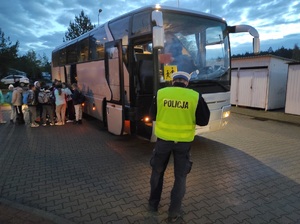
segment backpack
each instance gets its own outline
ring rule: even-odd
[[[38,94],[38,102],[42,104],[46,104],[49,103],[50,99],[49,93],[48,95],[46,91],[40,91]]]
[[[35,105],[36,102],[35,101],[34,92],[33,91],[29,91],[27,97],[27,105]],[[23,94],[23,99],[25,97]],[[23,101],[24,103],[24,100]]]
[[[7,103],[11,104],[12,98],[12,92],[7,92],[5,96],[4,102],[5,101]]]
[[[2,104],[6,101],[4,101],[4,97],[0,88],[0,104]]]
[[[29,91],[25,91],[27,92],[23,92],[22,95],[22,103],[26,105],[28,104],[28,96],[30,95]]]
[[[49,99],[48,104],[55,104],[55,97],[53,91],[47,90],[46,93]]]

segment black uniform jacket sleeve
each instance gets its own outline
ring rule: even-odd
[[[199,94],[199,98],[197,107],[196,112],[196,124],[200,126],[204,126],[208,124],[210,116],[210,111],[207,105],[207,104],[201,95],[202,94]]]
[[[156,96],[154,96],[153,99],[150,109],[149,113],[151,120],[155,121],[156,120],[157,108]]]

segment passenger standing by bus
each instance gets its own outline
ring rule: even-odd
[[[56,88],[57,83],[58,85],[58,80],[54,79],[56,80],[52,82],[52,86],[49,87],[49,89],[51,93],[54,98],[53,101],[54,101],[52,106],[53,116],[53,123],[55,123],[57,119],[56,114],[55,96],[54,92]]]
[[[76,119],[73,124],[82,124],[82,103],[81,98],[82,94],[78,87],[79,86],[75,83],[73,83],[72,86],[73,93],[72,97],[75,110],[75,115]]]
[[[27,99],[27,103],[29,115],[29,119],[30,127],[35,128],[35,127],[39,127],[39,123],[38,125],[35,121],[37,117],[37,103],[38,105],[37,98],[36,89],[35,85],[31,84],[30,83],[29,87]]]
[[[43,105],[41,104],[37,101],[37,113],[40,123],[41,121],[43,110]],[[41,83],[39,81],[35,81],[34,83],[36,96],[38,100],[39,91],[40,92],[41,90]]]
[[[56,110],[55,109],[57,119],[57,123],[54,124],[56,125],[64,125],[65,123],[66,105],[66,95],[62,88],[62,86],[61,82],[58,82],[54,91],[55,100]]]
[[[44,94],[42,103],[40,102],[38,102],[42,104],[43,110],[41,121],[42,126],[47,126],[47,116],[48,118],[48,122],[50,126],[53,126],[55,124],[54,119],[54,113],[53,109],[55,102],[55,98],[53,94],[53,92],[48,86],[47,88],[49,89],[45,89],[43,93]]]
[[[156,119],[155,133],[157,137],[157,141],[150,163],[152,167],[152,172],[150,181],[151,189],[149,201],[149,211],[157,211],[160,200],[163,187],[163,182],[164,174],[172,152],[174,159],[174,173],[175,179],[171,194],[171,200],[168,212],[168,218],[166,222],[173,223],[180,219],[182,200],[185,194],[186,188],[186,178],[192,167],[192,163],[190,160],[190,151],[195,132],[195,125],[205,126],[209,122],[210,112],[206,103],[200,94],[193,90],[187,88],[191,76],[185,72],[176,72],[172,74],[173,82],[173,86],[164,88],[159,90],[156,97],[153,102],[151,113],[153,118]]]
[[[12,103],[12,95],[14,88],[14,87],[11,83],[8,87],[8,91],[5,96],[5,102],[9,104],[11,109],[10,112],[10,124],[14,124],[14,121],[16,114],[14,107]]]
[[[4,97],[0,88],[0,124],[4,124],[7,122],[5,121],[4,121],[2,113],[2,106],[4,103]]]
[[[22,102],[23,98],[22,96],[23,90],[20,86],[20,83],[18,82],[17,81],[14,85],[15,88],[14,88],[12,96],[12,103],[16,112],[16,124],[20,125],[21,124],[25,124],[24,117],[22,110]]]
[[[75,120],[75,110],[72,98],[72,92],[71,90],[66,83],[62,83],[63,88],[66,94],[66,99],[67,107],[66,111],[67,121],[65,122],[74,122]]]

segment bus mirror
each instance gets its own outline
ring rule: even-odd
[[[156,11],[152,11],[152,21],[154,24],[154,26],[158,26],[163,27],[163,16],[161,11],[155,10]]]
[[[260,43],[259,34],[257,30],[253,27],[248,25],[236,25],[234,26],[228,27],[229,34],[230,33],[236,33],[247,32],[251,35],[253,36],[253,50],[254,54],[258,54],[260,51]]]
[[[161,11],[155,10],[156,11],[152,11],[152,15],[153,31],[153,48],[156,49],[163,48],[164,46],[164,36],[163,19],[163,15]]]
[[[164,47],[164,31],[163,27],[154,26],[153,29],[153,48],[155,49],[159,49]]]
[[[254,54],[258,54],[260,51],[260,39],[258,37],[254,37],[253,40],[253,50]]]
[[[124,46],[128,46],[128,35],[126,35],[122,37],[122,45]]]

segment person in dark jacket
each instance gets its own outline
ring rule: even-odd
[[[157,140],[150,163],[152,167],[152,172],[150,181],[151,189],[149,200],[149,211],[157,211],[161,197],[163,186],[164,173],[167,167],[171,154],[173,154],[174,160],[174,173],[175,179],[171,195],[171,200],[168,212],[167,223],[174,223],[181,219],[181,214],[180,214],[182,202],[186,189],[186,178],[192,167],[192,163],[190,160],[190,151],[192,143],[194,139],[196,125],[205,126],[209,123],[210,112],[206,103],[201,95],[197,92],[191,89],[186,88],[189,82],[190,74],[183,72],[176,72],[172,74],[173,86],[160,89],[153,101],[151,112],[152,117],[155,122],[155,133]]]
[[[37,99],[36,86],[32,84],[30,84],[29,87],[27,99],[27,103],[28,107],[29,117],[30,127],[35,128],[35,127],[39,127],[39,123],[38,125],[35,121],[37,117],[37,103],[38,105]]]
[[[75,82],[74,84],[73,82],[72,87],[73,92],[72,97],[75,110],[75,119],[76,119],[73,124],[82,124],[82,103],[84,102],[81,102],[81,94],[82,94],[80,90],[79,89],[78,85]]]
[[[66,94],[66,104],[67,102],[66,117],[69,119],[65,122],[69,123],[70,122],[74,122],[75,120],[75,110],[72,97],[72,93],[71,89],[72,87],[68,88],[70,87],[65,83],[62,83],[63,88]]]
[[[37,112],[37,117],[40,122],[41,122],[42,115],[43,111],[43,105],[39,103],[38,98],[39,93],[41,90],[41,83],[39,81],[35,81],[34,83],[35,89],[35,93],[37,101],[37,106],[36,104]]]

